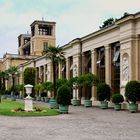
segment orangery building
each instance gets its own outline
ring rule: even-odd
[[[130,14],[126,16],[119,19],[109,26],[87,35],[81,38],[76,38],[71,41],[63,46],[64,51],[66,60],[64,64],[59,64],[56,69],[56,74],[57,78],[65,78],[69,79],[81,75],[81,74],[92,73],[98,76],[101,81],[109,84],[112,89],[112,93],[121,93],[123,96],[126,83],[131,80],[136,80],[140,81],[140,13],[135,14]],[[43,54],[43,50],[49,46],[56,46],[55,26],[56,22],[40,21],[34,21],[31,25],[31,34],[23,34],[19,35],[18,40],[18,55],[6,53],[2,59],[0,59],[0,69],[5,71],[9,67],[13,65],[19,66],[18,67],[20,75],[17,79],[17,83],[23,83],[23,78],[22,74],[26,67],[36,67],[36,83],[42,83],[46,81],[52,81],[52,65],[50,60],[46,58]],[[93,104],[98,104],[95,86],[92,89],[88,91],[89,95],[85,94],[86,91],[79,92],[78,95],[73,95],[77,98],[84,100],[87,96],[93,100]],[[8,88],[10,85],[10,80],[9,80],[6,87]]]

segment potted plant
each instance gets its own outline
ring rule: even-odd
[[[126,85],[125,90],[125,94],[126,100],[127,100],[129,104],[129,108],[130,112],[137,112],[138,110],[138,103],[136,102],[140,101],[140,83],[137,81],[129,81]]]
[[[97,96],[98,100],[101,102],[101,108],[103,109],[107,109],[108,107],[108,102],[110,99],[111,92],[111,88],[109,87],[110,86],[105,83],[101,83],[97,85]]]
[[[71,99],[70,88],[68,86],[64,85],[60,87],[59,87],[57,91],[57,102],[59,105],[59,109],[61,113],[68,113],[69,106],[71,103]]]
[[[37,93],[36,99],[37,101],[41,101],[41,93],[43,86],[42,88],[42,84],[36,84],[35,87],[36,95]]]
[[[91,87],[97,85],[98,81],[96,76],[93,74],[87,73],[89,74],[86,74],[79,76],[77,82],[78,80],[78,86],[86,89],[91,89]],[[84,106],[87,107],[91,107],[92,105],[92,101],[90,100],[91,96],[91,93],[86,93],[85,101],[84,102]],[[90,92],[92,91],[88,90],[86,91]]]
[[[11,97],[11,101],[16,101],[15,90],[16,89],[12,86],[10,89]]]
[[[114,104],[114,109],[117,111],[121,110],[121,104],[124,100],[123,96],[121,94],[117,93],[118,94],[113,94],[112,97],[112,101]]]
[[[51,109],[56,108],[54,109],[58,108],[58,105],[56,99],[54,95],[52,97],[52,93],[54,90],[54,86],[52,82],[47,82],[45,83],[46,87],[45,89],[51,94],[48,96],[49,101],[49,105]],[[46,100],[47,102],[47,99]]]

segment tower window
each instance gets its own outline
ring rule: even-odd
[[[45,51],[48,47],[48,42],[43,42],[43,48]]]

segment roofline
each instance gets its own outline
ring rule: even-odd
[[[30,37],[31,37],[31,34],[21,34],[17,37],[20,38],[21,36]]]
[[[29,26],[33,26],[34,24],[39,22],[40,23],[45,23],[48,24],[46,23],[52,24],[56,24],[56,22],[46,21],[40,20],[36,20]]]
[[[118,25],[129,20],[131,20],[137,18],[137,17],[135,16],[140,15],[140,11],[134,14],[130,14],[127,16],[119,18],[118,20],[109,26],[106,27],[98,30],[82,37],[80,38],[76,38],[72,40],[66,44],[60,47],[66,48],[69,47],[74,44],[77,43],[79,43],[80,40],[80,42],[93,37],[105,32],[116,28],[118,27]]]

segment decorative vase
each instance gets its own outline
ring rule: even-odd
[[[138,111],[138,104],[133,103],[129,103],[129,111],[132,113],[134,113]]]
[[[121,104],[119,103],[115,103],[114,105],[114,109],[117,111],[121,110]]]
[[[45,97],[45,102],[48,103],[50,99],[51,98]]]
[[[49,100],[49,105],[51,109],[57,109],[59,107],[56,101],[57,100],[53,98]]]
[[[39,96],[37,96],[36,99],[37,101],[41,101],[41,97]]]
[[[45,101],[44,97],[41,97],[41,101],[44,102]]]
[[[14,95],[12,96],[11,97],[11,101],[16,101],[16,97]]]
[[[59,109],[60,113],[68,113],[69,107],[69,105],[59,105]]]
[[[73,106],[77,106],[81,105],[81,100],[77,99],[72,99],[72,104]]]
[[[101,101],[101,107],[100,105],[101,109],[107,109],[108,107],[108,102],[106,101]]]
[[[90,100],[85,100],[84,102],[84,106],[87,107],[92,107],[92,101]]]

